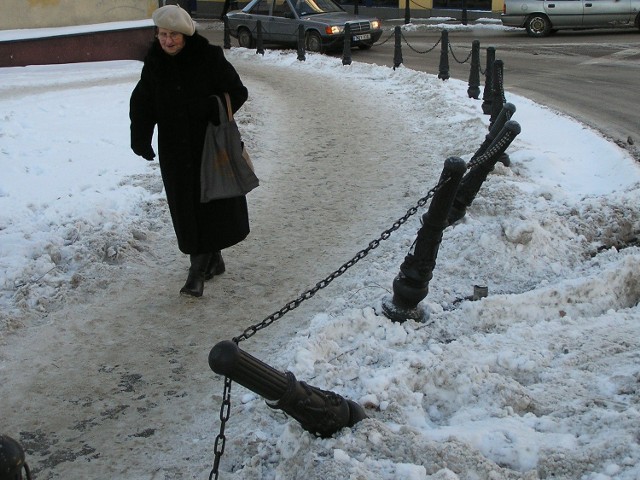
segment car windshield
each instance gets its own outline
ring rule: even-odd
[[[300,16],[336,12],[343,12],[342,8],[331,0],[292,0],[292,4]]]

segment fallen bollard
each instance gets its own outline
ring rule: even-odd
[[[470,169],[465,175],[461,182],[449,213],[448,224],[450,225],[458,221],[465,216],[467,208],[471,205],[483,183],[510,144],[521,131],[520,125],[512,120],[508,120],[491,144],[482,154],[473,160],[474,165]]]
[[[398,274],[393,281],[393,297],[382,300],[382,310],[385,316],[395,322],[401,323],[410,319],[420,322],[427,321],[428,313],[418,305],[426,296],[428,292],[428,284],[431,279],[444,229],[448,226],[448,215],[462,177],[466,169],[465,161],[457,157],[450,157],[445,162],[439,183],[439,187],[435,192],[428,210],[422,217],[422,226],[418,232],[413,251],[406,256]]]
[[[23,480],[22,473],[24,469],[26,479],[29,480],[31,479],[29,468],[25,460],[25,454],[23,448],[17,441],[10,437],[5,435],[0,435],[0,480]]]
[[[271,408],[282,410],[300,423],[303,429],[313,434],[324,438],[329,437],[345,427],[351,427],[367,417],[362,407],[353,401],[347,400],[335,393],[318,389],[296,379],[292,372],[283,373],[241,350],[234,341],[221,341],[213,347],[209,355],[209,366],[215,373],[223,375],[265,398]]]

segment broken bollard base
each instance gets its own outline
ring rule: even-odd
[[[430,315],[428,311],[419,304],[416,306],[402,306],[396,298],[395,302],[393,296],[387,296],[382,301],[382,313],[393,322],[398,323],[402,323],[408,320],[412,320],[421,323],[427,323]]]

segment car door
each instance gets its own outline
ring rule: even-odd
[[[272,18],[271,13],[271,6],[272,0],[262,0],[256,2],[248,13],[246,21],[247,24],[250,28],[253,38],[256,39],[258,32],[257,22],[260,21],[260,28],[263,41],[267,43],[271,41],[270,20]]]
[[[286,0],[273,0],[272,11],[272,15],[269,20],[272,37],[274,42],[281,43],[295,43],[297,40],[298,21],[288,1]]]
[[[584,0],[544,0],[543,5],[544,10],[547,14],[551,22],[554,27],[564,27],[568,26],[573,27],[581,27],[583,20]]]
[[[628,24],[632,21],[631,8],[631,0],[585,0],[583,23],[585,27],[593,26],[622,25]]]

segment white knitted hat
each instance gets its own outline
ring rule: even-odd
[[[188,36],[192,36],[196,29],[195,24],[188,13],[178,5],[166,5],[154,11],[152,15],[153,22],[157,27],[166,29],[181,33]]]

